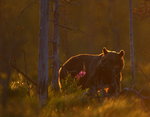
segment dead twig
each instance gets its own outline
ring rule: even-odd
[[[34,81],[27,75],[18,68],[12,64],[10,64],[13,69],[14,69],[19,73],[23,75],[25,79],[32,83],[33,85],[37,86],[37,83]]]

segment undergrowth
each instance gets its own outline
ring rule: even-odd
[[[7,103],[7,107],[3,108],[4,107],[0,106],[0,117],[149,117],[150,113],[149,114],[150,105],[149,107],[150,101],[148,100],[142,100],[137,97],[133,95],[123,95],[118,97],[104,98],[92,98],[84,94],[87,92],[87,88],[86,90],[82,90],[77,84],[78,82],[69,76],[63,82],[62,92],[61,93],[57,93],[52,90],[51,86],[49,86],[49,97],[46,105],[41,109],[40,108],[38,104],[38,102],[37,95],[30,95],[25,94],[26,92],[24,84],[22,87],[24,87],[22,89],[20,84],[18,88],[17,87],[10,90],[10,94],[11,94]],[[143,94],[145,94],[149,92],[148,86],[146,89],[147,90],[143,90]]]

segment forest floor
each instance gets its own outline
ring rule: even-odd
[[[0,106],[0,117],[149,117],[150,115],[149,108],[150,110],[150,100],[145,100],[141,99],[137,96],[133,95],[122,95],[117,97],[105,98],[92,98],[88,96],[83,94],[86,90],[82,90],[78,87],[77,87],[76,83],[72,83],[72,85],[65,84],[64,87],[65,90],[61,93],[56,93],[52,91],[50,87],[49,88],[49,98],[47,103],[41,110],[39,107],[37,97],[39,96],[31,94],[29,97],[25,92],[25,88],[20,88],[14,91],[11,90],[9,99],[7,105],[4,110],[4,107]]]

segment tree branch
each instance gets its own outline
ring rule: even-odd
[[[34,0],[29,3],[22,9],[21,10],[18,16],[19,17],[24,13],[26,9],[30,8],[33,4],[34,2],[35,4],[36,0]]]
[[[12,64],[11,63],[11,67],[17,71],[19,73],[23,75],[25,79],[26,79],[34,85],[37,86],[37,83],[34,81],[27,75],[18,68]]]
[[[57,24],[59,23],[55,24],[62,28],[72,31],[80,32],[81,33],[86,33],[82,31],[81,30],[72,28],[64,25],[62,24]],[[50,21],[54,23],[54,20],[50,20]]]

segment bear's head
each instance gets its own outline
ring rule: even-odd
[[[100,66],[105,70],[110,70],[114,72],[115,73],[121,72],[124,67],[124,57],[125,53],[124,50],[122,50],[119,52],[114,51],[110,51],[105,48],[103,48],[102,53],[103,51],[103,55],[99,63],[99,67]]]
[[[124,57],[125,53],[124,50],[122,50],[119,52],[107,50],[106,48],[103,48],[102,53],[103,51],[103,53],[100,60],[98,61],[97,66],[95,72],[95,76],[93,77],[96,77],[98,85],[99,84],[109,84],[107,85],[114,83],[114,82],[116,79],[119,83],[121,79],[120,74],[124,67]]]

